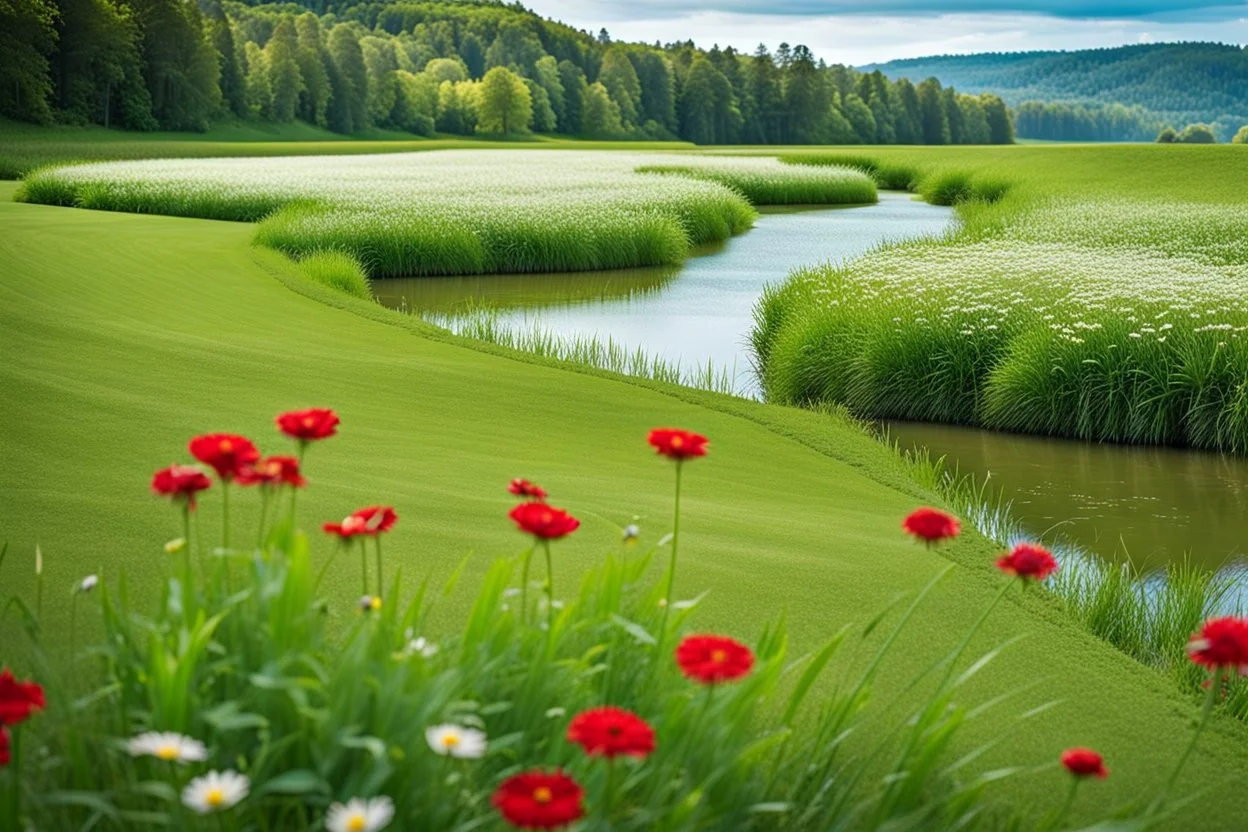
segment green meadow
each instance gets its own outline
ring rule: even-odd
[[[1039,819],[1062,798],[1068,783],[1054,762],[1062,748],[1088,744],[1104,753],[1113,776],[1079,791],[1069,823],[1091,823],[1161,790],[1199,715],[1200,703],[1162,674],[1094,636],[1049,593],[1013,591],[973,630],[1001,586],[993,544],[969,528],[952,544],[930,551],[904,539],[899,520],[916,506],[941,502],[899,457],[843,412],[961,421],[1128,441],[1169,441],[1244,451],[1244,341],[1242,200],[1248,160],[1240,148],[1030,147],[807,151],[788,160],[586,152],[462,151],[349,158],[340,182],[330,177],[288,189],[278,171],[313,170],[310,159],[123,163],[38,170],[25,185],[0,184],[0,494],[3,590],[42,607],[37,642],[53,659],[66,659],[71,589],[89,571],[137,604],[159,597],[172,561],[162,545],[183,532],[179,515],[148,493],[152,469],[183,459],[188,436],[236,430],[277,451],[274,412],[313,405],[333,406],[344,420],[339,438],[310,448],[297,516],[308,530],[366,503],[392,503],[401,520],[386,540],[386,559],[408,581],[431,579],[430,634],[457,630],[494,562],[527,546],[508,520],[507,481],[520,475],[542,483],[584,526],[555,549],[561,585],[570,586],[617,548],[622,527],[638,524],[644,547],[658,546],[671,527],[671,468],[644,444],[649,428],[675,424],[710,436],[712,453],[684,469],[678,598],[701,594],[696,627],[749,639],[783,616],[794,657],[850,627],[833,682],[867,666],[888,631],[870,623],[950,567],[888,653],[868,708],[888,715],[923,706],[934,684],[920,675],[972,633],[967,659],[1003,649],[957,687],[968,707],[945,763],[990,775],[982,797]],[[771,404],[614,374],[452,335],[366,300],[367,281],[387,274],[620,265],[681,260],[695,241],[744,232],[758,203],[873,200],[877,183],[958,205],[964,223],[948,238],[884,248],[840,269],[810,268],[764,298],[755,339]],[[1247,807],[1248,725],[1216,712],[1176,791],[1196,795],[1161,827],[1236,830]],[[1109,341],[1062,342],[1029,293],[1060,312],[1071,283],[1105,297],[1104,318],[1128,301],[1153,330],[1113,348],[1129,354],[1113,373],[1100,369]],[[324,571],[331,630],[354,626],[359,564],[314,534],[309,558]],[[506,163],[511,222],[464,202],[489,191],[489,176],[465,182],[466,168],[491,165]],[[31,637],[12,608],[0,621],[4,659],[28,668]],[[422,204],[400,185],[434,177],[443,214],[399,224]],[[403,166],[393,211],[368,212],[368,191]],[[240,500],[233,509],[236,535],[254,534],[258,505]],[[1108,210],[1130,214],[1107,239],[1087,219]],[[534,189],[554,182],[567,213],[523,190],[526,169]],[[210,493],[197,513],[206,529],[220,523],[220,502]],[[967,318],[937,322],[955,301],[984,328],[966,337]],[[1059,358],[1073,375],[1065,385],[1041,379]],[[1224,348],[1209,342],[1207,322],[1232,325]],[[94,602],[77,609],[79,628],[98,631]],[[1174,392],[1176,374],[1200,365],[1207,374]],[[437,231],[467,224],[475,233],[447,242]],[[179,155],[166,143],[132,157]]]

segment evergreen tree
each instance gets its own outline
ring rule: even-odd
[[[221,67],[219,84],[222,96],[222,104],[228,113],[240,117],[246,115],[247,110],[245,98],[245,77],[240,58],[239,50],[235,42],[231,25],[224,12],[217,4],[215,12],[208,17],[213,46],[218,52]]]
[[[205,130],[220,106],[219,68],[217,51],[210,42],[198,6],[179,0],[130,0],[141,37],[139,45],[144,78],[152,99],[152,113],[161,128],[171,130]]]
[[[526,77],[532,77],[536,61],[542,57],[544,53],[540,40],[527,26],[513,21],[507,21],[499,28],[495,38],[487,50],[485,56],[486,70],[497,67],[507,68]]]
[[[284,17],[278,24],[265,47],[265,59],[271,96],[269,116],[274,121],[285,123],[293,121],[305,86],[301,76],[297,56],[297,41],[294,20],[290,17]]]
[[[991,130],[984,107],[978,97],[967,95],[958,95],[957,100],[961,113],[962,123],[962,130],[961,143],[966,144],[980,145],[989,144],[991,140]]]
[[[1012,144],[1015,138],[1014,126],[1009,111],[1004,102],[1000,97],[990,94],[982,94],[980,98],[990,130],[989,142],[993,144]]]
[[[0,0],[0,116],[36,122],[49,122],[53,115],[49,102],[53,91],[49,70],[49,59],[57,40],[55,24],[59,12],[50,0]]]
[[[857,143],[868,144],[876,142],[877,126],[873,113],[870,108],[856,93],[851,92],[842,99],[840,110],[850,125]]]
[[[675,82],[671,65],[667,58],[656,52],[648,50],[632,50],[627,54],[633,63],[640,83],[640,118],[643,123],[651,121],[670,133],[674,133],[677,127]]]
[[[567,133],[567,112],[565,100],[565,93],[557,62],[553,56],[547,55],[536,61],[534,81],[544,90],[546,98],[555,118],[555,123],[550,129],[557,129]]]
[[[894,85],[895,95],[890,97],[890,109],[892,113],[897,143],[902,144],[918,144],[922,142],[922,134],[919,101],[917,90],[908,79],[902,78]]]
[[[528,88],[532,104],[532,115],[531,126],[534,131],[542,133],[550,133],[555,131],[557,126],[557,118],[546,89],[533,79],[522,79]]]
[[[921,140],[924,144],[933,145],[948,144],[950,140],[949,124],[941,96],[941,85],[936,78],[927,78],[917,88],[919,108],[919,121]]]
[[[272,94],[268,74],[266,57],[263,50],[254,42],[249,41],[244,45],[245,71],[245,101],[248,115],[256,119],[266,119],[270,117],[272,105]]]
[[[324,42],[324,36],[320,21],[313,13],[307,11],[295,20],[297,49],[296,55],[303,84],[299,105],[299,117],[309,123],[324,127],[328,125],[328,113],[332,91],[328,66],[329,58]]]
[[[964,131],[963,115],[958,103],[958,95],[955,89],[950,86],[941,91],[940,99],[948,126],[949,138],[949,143],[956,144],[965,144]]]
[[[754,54],[746,71],[746,85],[754,105],[754,121],[747,125],[758,123],[752,128],[750,141],[761,143],[774,143],[782,141],[781,132],[779,126],[781,119],[782,98],[779,72],[770,54],[764,45],[760,44]]]
[[[740,125],[740,114],[733,97],[730,81],[706,58],[700,55],[693,59],[686,78],[680,104],[681,137],[699,144],[717,144],[732,142]]]
[[[475,80],[481,78],[485,70],[485,50],[480,40],[473,33],[469,32],[462,39],[459,46],[459,55],[465,64],[470,78]]]
[[[831,91],[817,67],[810,50],[801,44],[790,52],[783,69],[784,111],[786,128],[780,141],[796,143],[818,143],[825,132],[827,114],[831,107]]]
[[[496,66],[487,71],[481,82],[477,130],[486,133],[506,134],[527,132],[533,115],[533,103],[529,89],[522,78],[503,66]]]
[[[587,93],[588,86],[584,72],[570,61],[565,59],[558,63],[559,78],[564,92],[565,119],[561,122],[564,133],[577,134],[586,131],[583,125],[583,101]]]
[[[354,29],[350,24],[338,24],[329,31],[328,48],[330,59],[331,104],[327,116],[329,127],[336,132],[349,134],[363,131],[369,127],[367,111],[368,77],[361,48]]]
[[[150,111],[150,97],[143,81],[138,46],[138,32],[128,9],[109,0],[58,0],[59,16],[57,23],[58,43],[52,58],[51,71],[55,89],[54,102],[62,120],[78,123],[93,123],[137,129],[152,129],[156,126]]]

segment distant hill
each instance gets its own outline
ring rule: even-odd
[[[1248,51],[1238,46],[1212,43],[1165,43],[1088,50],[946,55],[893,61],[860,68],[867,72],[877,68],[892,80],[905,77],[917,82],[930,76],[970,94],[990,90],[1015,107],[1027,102],[1056,102],[1097,106],[1117,104],[1145,111],[1159,121],[1179,126],[1193,122],[1212,123],[1223,141],[1243,124],[1248,123]]]

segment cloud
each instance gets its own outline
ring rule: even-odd
[[[979,13],[973,14],[898,14],[869,16],[864,14],[820,14],[804,17],[775,13],[750,13],[705,10],[673,15],[646,7],[647,0],[629,5],[625,20],[598,13],[600,3],[581,0],[529,0],[530,7],[541,14],[593,32],[605,26],[615,39],[653,43],[691,39],[706,49],[715,43],[751,53],[761,41],[773,49],[782,42],[807,44],[818,57],[833,63],[860,65],[902,58],[978,52],[1094,48],[1139,43],[1145,34],[1155,42],[1192,40],[1248,43],[1248,19],[1242,15],[1233,20],[1176,22],[1138,19],[1074,19],[1038,14]]]
[[[1243,15],[1248,6],[1243,0],[1071,0],[632,0],[622,3],[611,0],[576,0],[572,4],[605,20],[679,18],[700,13],[722,13],[798,17],[853,16],[934,16],[956,14],[1033,14],[1077,20],[1108,19],[1161,19],[1177,21],[1205,21],[1234,19]],[[537,5],[553,5],[538,0]]]

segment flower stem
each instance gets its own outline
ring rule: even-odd
[[[547,571],[547,578],[546,585],[548,606],[547,613],[547,619],[548,633],[553,637],[554,600],[553,593],[553,570],[550,541],[548,539],[543,541]]]
[[[363,595],[368,595],[368,571],[366,545],[362,537],[360,543],[362,578],[362,583]]]
[[[222,479],[222,487],[223,503],[222,512],[223,532],[222,547],[228,550],[230,543],[229,495],[230,493],[230,481],[227,479]]]
[[[1072,781],[1065,800],[1061,808],[1052,823],[1051,828],[1055,830],[1061,829],[1073,805],[1078,789],[1082,782],[1080,777],[1075,776],[1070,779]]]
[[[603,821],[609,825],[612,809],[615,801],[614,796],[615,790],[616,768],[614,757],[608,757],[603,802]]]
[[[79,593],[76,588],[71,599],[71,614],[69,636],[69,667],[71,671],[71,680],[72,678],[72,670],[76,652],[76,611]]]
[[[664,600],[664,609],[660,629],[657,649],[661,650],[667,631],[668,617],[671,609],[677,560],[680,526],[681,476],[684,462],[677,460],[676,465],[674,511],[673,530],[668,574]]]
[[[529,581],[529,576],[531,560],[536,543],[525,552],[522,567],[521,598],[521,618],[522,624],[527,623],[527,593]]]
[[[265,535],[265,528],[271,495],[268,486],[261,486],[261,509],[257,535],[257,549],[262,549]]]
[[[377,574],[378,590],[377,592],[378,596],[384,595],[384,585],[382,559],[381,534],[379,531],[374,539],[375,545],[375,557]]]

